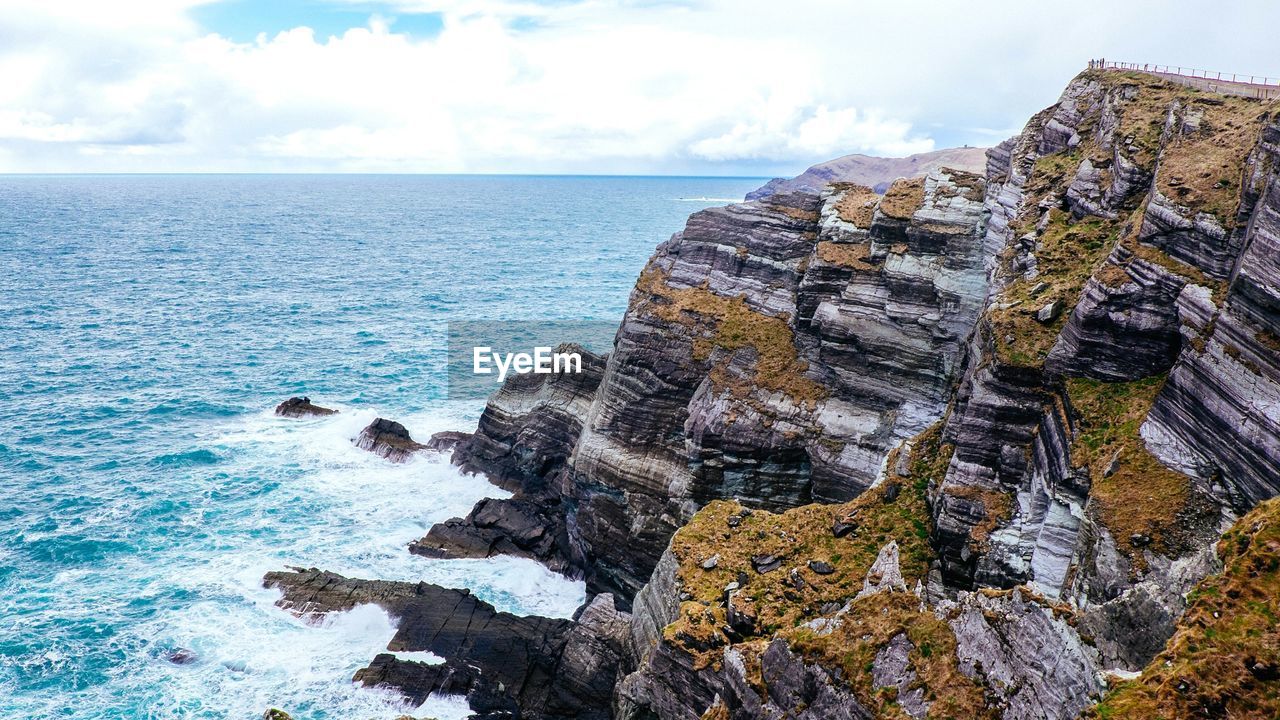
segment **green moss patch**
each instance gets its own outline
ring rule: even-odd
[[[816,632],[805,624],[823,614],[822,608],[842,607],[856,596],[881,549],[890,542],[898,544],[901,572],[909,587],[926,577],[933,556],[929,541],[931,518],[926,499],[930,486],[941,482],[952,448],[941,443],[941,423],[916,437],[906,476],[892,473],[883,483],[850,502],[836,505],[806,505],[780,514],[749,510],[734,502],[716,501],[706,506],[672,538],[671,549],[678,563],[677,582],[687,600],[681,603],[678,619],[664,630],[664,637],[693,656],[696,667],[719,667],[725,646],[732,644],[746,659],[748,680],[759,686],[758,657],[773,638],[785,637],[795,650],[840,671],[853,690],[882,717],[900,717],[893,692],[871,688],[870,664],[880,649],[901,632],[913,643],[912,666],[932,706],[929,717],[985,717],[984,695],[976,684],[959,672],[954,637],[945,621],[922,609],[914,593],[890,592],[874,594],[853,602],[829,635]],[[738,623],[731,628],[726,600],[731,582],[740,584],[729,599]],[[760,573],[762,560],[777,559],[777,567]],[[890,456],[889,467],[897,467],[897,451]],[[840,524],[842,538],[833,531]]]
[[[1188,518],[1201,512],[1202,499],[1193,492],[1190,478],[1163,465],[1147,450],[1139,431],[1166,378],[1162,375],[1125,383],[1109,383],[1083,378],[1067,380],[1068,397],[1079,418],[1076,437],[1071,448],[1071,459],[1076,465],[1089,467],[1091,482],[1090,494],[1099,519],[1111,532],[1120,548],[1130,556],[1137,568],[1145,568],[1143,550],[1148,547],[1165,555],[1176,555],[1189,548],[1192,539],[1186,535],[1197,523]]]
[[[1047,227],[1038,240],[1036,252],[1038,276],[1031,279],[1019,277],[1003,289],[995,306],[987,312],[998,358],[1005,364],[1023,367],[1041,367],[1089,278],[1102,264],[1120,232],[1120,225],[1117,221],[1093,217],[1072,223],[1068,213],[1053,208]],[[1042,323],[1034,316],[1039,309],[1055,300],[1063,303],[1063,311],[1052,322]],[[1007,249],[1005,261],[1012,259],[1012,251]]]

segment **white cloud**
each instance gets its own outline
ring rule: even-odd
[[[325,170],[581,172],[745,171],[794,167],[848,152],[901,155],[965,141],[990,142],[1046,103],[1091,54],[1266,72],[1267,33],[1280,12],[1264,2],[1205,16],[1163,4],[1136,2],[1121,8],[1090,0],[1049,21],[1034,5],[1010,0],[980,4],[735,0],[583,0],[548,4],[500,0],[396,0],[385,4],[385,13],[443,12],[444,29],[432,39],[410,37],[373,14],[367,26],[321,38],[304,26],[241,44],[203,31],[189,16],[196,2],[145,0],[131,2],[0,0],[0,170]]]

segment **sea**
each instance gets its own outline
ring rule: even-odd
[[[449,395],[445,346],[450,322],[619,321],[636,277],[656,246],[680,229],[689,212],[740,200],[761,178],[275,175],[0,176],[0,719],[252,719],[277,706],[300,720],[379,719],[408,714],[452,720],[469,714],[460,697],[434,697],[414,708],[390,692],[357,687],[350,678],[392,638],[396,620],[372,605],[311,622],[275,607],[279,592],[261,588],[263,573],[292,566],[324,568],[355,577],[429,582],[468,589],[503,611],[568,618],[584,599],[584,586],[522,559],[430,560],[408,554],[406,545],[438,521],[465,514],[479,498],[506,496],[483,477],[461,474],[441,456],[428,453],[399,466],[353,447],[352,438],[376,416],[398,419],[419,439],[445,429],[471,430],[483,407],[483,397]],[[273,406],[296,394],[341,413],[305,421],[276,418]]]

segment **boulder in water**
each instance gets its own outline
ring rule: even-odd
[[[373,452],[393,462],[405,462],[416,452],[428,448],[428,446],[414,441],[405,427],[400,423],[383,418],[377,418],[371,424],[364,428],[355,440],[357,447]]]
[[[321,407],[313,404],[308,397],[300,397],[294,396],[276,406],[275,412],[276,416],[297,418],[317,416],[326,416],[336,414],[337,410]]]

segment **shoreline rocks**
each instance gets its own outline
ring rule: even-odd
[[[415,702],[423,702],[431,693],[464,694],[480,717],[571,718],[605,720],[622,657],[629,616],[614,609],[611,596],[597,596],[572,620],[513,615],[498,611],[466,590],[449,589],[431,584],[353,579],[312,568],[267,573],[263,585],[284,593],[277,605],[305,617],[319,617],[365,604],[376,604],[398,620],[396,633],[387,646],[389,652],[377,655],[367,668],[359,670],[352,680],[368,686],[393,687]],[[427,651],[446,659],[438,666],[400,658],[394,653]]]

